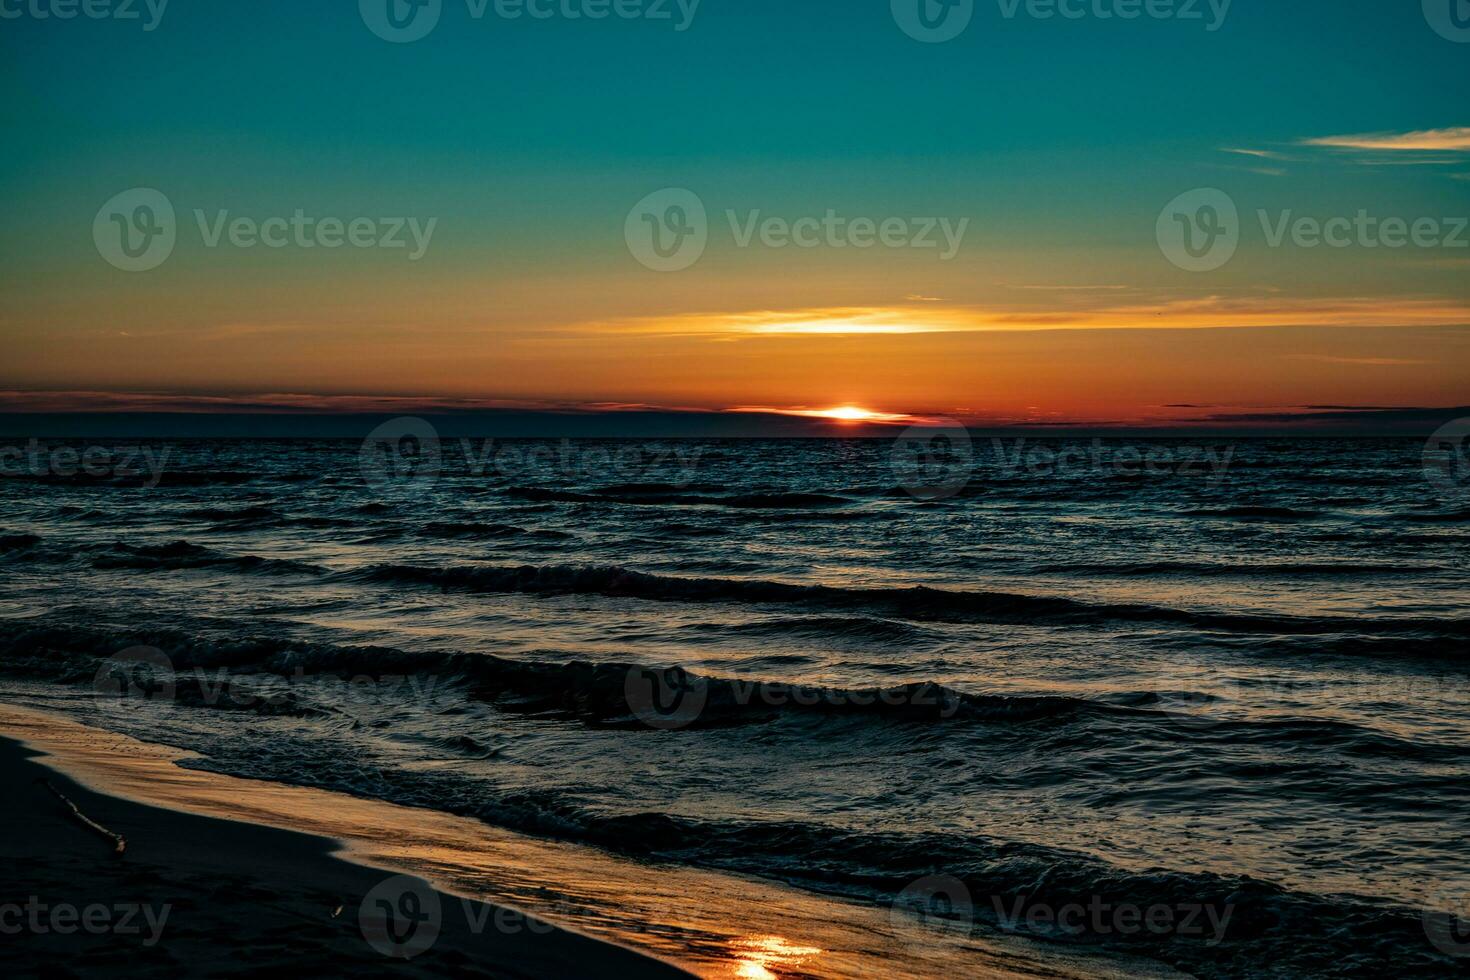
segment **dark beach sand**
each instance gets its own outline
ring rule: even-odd
[[[438,894],[443,920],[434,944],[406,962],[378,952],[364,937],[358,914],[365,895],[392,875],[331,857],[334,842],[313,836],[153,808],[92,792],[33,760],[39,754],[10,739],[0,739],[0,776],[7,791],[0,812],[0,907],[0,974],[8,976],[230,976],[281,970],[290,974],[537,977],[685,977],[683,971],[632,952],[540,923],[532,930],[518,914]],[[110,842],[81,824],[41,780],[49,781],[93,820],[127,839],[126,855],[114,856]],[[81,929],[59,909],[68,905],[91,917],[92,929]],[[153,916],[129,911],[139,904],[148,906]],[[46,907],[37,911],[24,908],[34,899]]]

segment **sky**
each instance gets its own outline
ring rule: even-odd
[[[88,1],[108,17],[62,17],[67,0],[0,0],[1,159],[0,411],[378,413],[382,411],[690,412],[800,418],[856,406],[880,424],[949,417],[987,425],[1188,426],[1347,411],[1470,405],[1470,35],[1434,0],[1198,0],[963,0],[953,10],[932,0],[478,0],[284,2]]]

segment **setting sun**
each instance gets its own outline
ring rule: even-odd
[[[851,405],[844,405],[838,407],[819,409],[798,406],[785,408],[765,406],[737,406],[726,410],[731,412],[772,414],[855,423],[885,424],[914,422],[916,417],[906,414],[885,413],[874,411]]]
[[[856,407],[850,406],[846,406],[812,413],[816,417],[823,417],[846,421],[882,421],[892,419],[896,416],[887,416]]]

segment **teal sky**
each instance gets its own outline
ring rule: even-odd
[[[1469,305],[1470,250],[1265,250],[1252,216],[1256,208],[1310,215],[1456,216],[1470,214],[1470,155],[1302,146],[1304,139],[1470,127],[1470,47],[1434,32],[1417,2],[1234,0],[1217,31],[1207,2],[1198,21],[1006,18],[999,1],[977,2],[969,28],[948,43],[920,44],[899,29],[887,0],[702,0],[684,32],[671,20],[473,19],[464,0],[445,0],[439,25],[422,41],[390,45],[367,28],[355,2],[170,2],[154,30],[118,20],[0,19],[7,152],[0,159],[0,191],[10,208],[0,238],[9,284],[0,303],[0,334],[15,353],[0,382],[10,389],[383,392],[690,403],[686,385],[592,383],[588,365],[555,365],[553,330],[593,321],[769,311],[902,308],[915,295],[961,310],[1096,311],[1071,289],[1109,285],[1136,291],[1130,309],[1221,296]],[[725,235],[689,273],[660,277],[630,261],[622,225],[632,203],[663,186],[695,189],[719,226],[726,208],[770,214],[931,215],[970,219],[963,255],[949,265],[911,254],[735,250]],[[102,202],[132,186],[161,189],[189,226],[193,208],[265,217],[303,208],[315,215],[437,217],[434,247],[418,265],[378,251],[206,250],[188,233],[164,268],[134,276],[98,261],[91,224]],[[1176,195],[1197,187],[1223,188],[1247,216],[1240,256],[1220,272],[1192,276],[1161,260],[1153,234],[1158,211]],[[277,330],[301,326],[268,356],[228,351],[236,371],[204,372],[200,336],[240,323]],[[434,352],[483,330],[483,383],[432,384]],[[353,344],[391,345],[396,364],[423,364],[420,375],[343,368]],[[799,391],[754,389],[744,398],[734,378],[699,404],[807,403]],[[508,388],[493,379],[539,362],[547,376]],[[1365,404],[1397,393],[1363,378]],[[885,398],[863,374],[851,397]],[[162,352],[183,350],[182,370],[159,367]],[[1441,400],[1456,395],[1440,373],[1428,385]],[[520,345],[514,365],[492,353]],[[1434,329],[1464,328],[1445,313]],[[551,343],[540,361],[527,345]]]

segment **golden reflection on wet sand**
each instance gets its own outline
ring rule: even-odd
[[[735,975],[743,980],[774,980],[784,974],[789,975],[809,960],[823,953],[822,949],[816,947],[795,945],[782,937],[769,935],[753,935],[740,938],[729,944],[736,959],[734,970]]]

